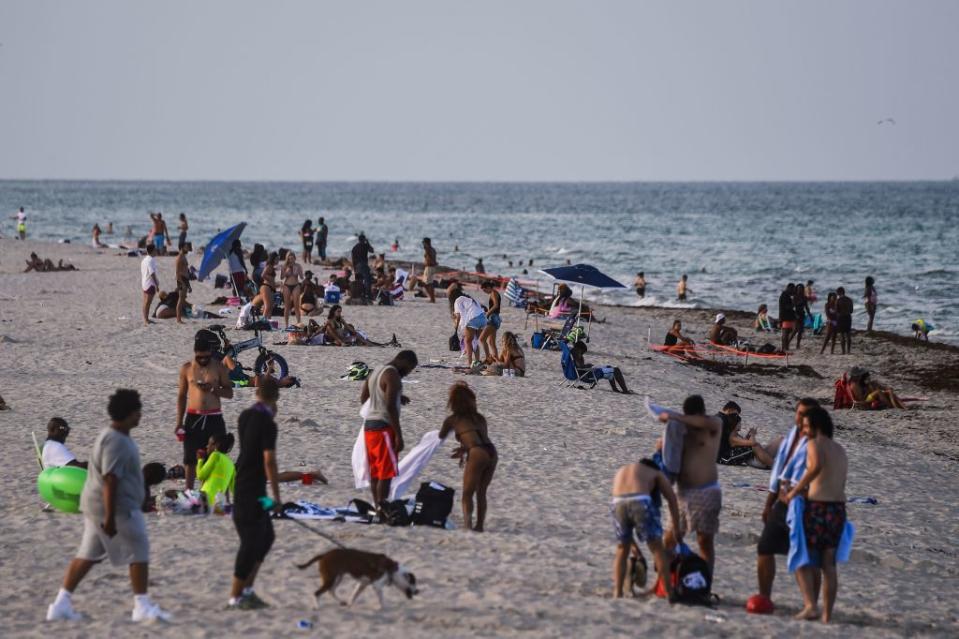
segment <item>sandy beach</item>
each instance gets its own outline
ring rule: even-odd
[[[133,434],[144,462],[179,463],[183,450],[173,436],[178,366],[190,358],[194,331],[211,322],[166,320],[145,328],[140,321],[139,259],[82,246],[0,240],[0,393],[12,409],[0,412],[0,444],[6,453],[0,472],[0,612],[4,636],[338,636],[388,632],[417,637],[514,636],[636,636],[652,632],[678,636],[959,636],[958,557],[959,439],[955,437],[959,349],[881,334],[855,333],[852,356],[819,356],[820,338],[809,336],[787,367],[777,364],[719,372],[675,361],[647,349],[647,331],[658,344],[674,317],[683,320],[685,333],[702,338],[714,311],[599,307],[591,332],[590,361],[620,366],[636,395],[620,396],[602,385],[588,391],[562,388],[558,352],[527,352],[528,378],[469,377],[501,457],[491,488],[486,534],[463,531],[458,497],[463,477],[447,443],[422,477],[457,488],[453,531],[319,522],[311,524],[352,547],[385,553],[411,568],[420,583],[420,596],[407,602],[397,590],[386,591],[387,608],[381,611],[369,591],[349,610],[326,598],[312,606],[318,576],[294,567],[330,545],[287,520],[275,522],[277,541],[257,581],[257,591],[272,607],[257,614],[224,611],[238,538],[227,516],[148,516],[151,550],[150,593],[176,617],[171,624],[137,628],[129,619],[131,600],[126,570],[98,565],[77,591],[74,602],[90,619],[74,624],[42,622],[83,530],[80,516],[41,511],[31,433],[42,440],[48,418],[62,415],[73,429],[67,445],[84,460],[99,430],[107,424],[106,399],[118,386],[139,389],[145,417]],[[796,399],[810,395],[831,407],[835,379],[853,365],[864,366],[902,395],[928,397],[908,411],[836,411],[837,438],[850,458],[848,497],[875,497],[876,505],[849,504],[849,516],[858,530],[852,561],[842,567],[834,628],[790,619],[801,606],[799,590],[781,558],[773,596],[779,608],[774,616],[746,615],[743,603],[756,591],[755,552],[768,473],[750,468],[719,467],[724,501],[713,590],[722,598],[717,609],[671,606],[662,600],[611,599],[611,572],[614,544],[607,506],[612,475],[619,466],[650,454],[661,429],[644,411],[643,396],[677,407],[688,394],[702,393],[711,413],[731,398],[743,407],[744,427],[756,427],[763,442],[788,431]],[[280,400],[278,454],[281,469],[323,468],[330,486],[285,484],[282,497],[336,506],[369,494],[354,489],[349,456],[357,433],[360,384],[338,379],[355,359],[379,366],[395,353],[394,349],[278,346],[304,387],[283,392]],[[446,349],[450,325],[447,305],[410,297],[395,307],[346,306],[345,319],[383,342],[393,334],[425,364],[453,365],[457,356]],[[447,387],[458,378],[445,368],[421,368],[407,379],[403,428],[408,443],[442,424]],[[30,251],[78,266],[75,272],[21,273]],[[253,400],[252,391],[243,388],[223,407],[228,427]],[[503,328],[530,339],[523,310],[506,309]],[[207,305],[221,293],[208,282],[195,284],[191,300]],[[161,289],[173,282],[174,258],[159,258]],[[750,335],[749,316],[728,313],[731,325]],[[313,630],[296,629],[302,619],[313,621]],[[160,488],[183,486],[170,480]]]

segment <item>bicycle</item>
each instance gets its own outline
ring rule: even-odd
[[[241,352],[254,349],[258,350],[259,354],[254,364],[253,371],[256,376],[267,375],[279,380],[289,376],[289,368],[285,359],[280,355],[264,347],[258,326],[255,322],[252,327],[255,337],[234,344],[226,337],[224,325],[211,325],[206,328],[216,334],[221,342],[216,349],[220,353],[224,356],[229,355],[236,363],[240,370],[249,370],[240,363],[238,356]]]

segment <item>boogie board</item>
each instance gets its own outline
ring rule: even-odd
[[[80,498],[87,475],[87,469],[74,466],[63,466],[43,470],[38,477],[37,484],[40,495],[42,499],[61,512],[74,513],[80,512],[79,508]]]

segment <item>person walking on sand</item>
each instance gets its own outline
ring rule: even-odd
[[[780,443],[772,464],[766,501],[762,513],[763,528],[757,546],[757,579],[759,592],[747,601],[747,612],[759,614],[772,614],[775,609],[771,596],[776,574],[776,555],[787,555],[790,547],[789,537],[790,531],[786,521],[787,505],[778,499],[781,489],[788,486],[790,478],[802,474],[806,465],[806,438],[802,431],[805,417],[809,412],[820,407],[817,400],[810,398],[802,398],[797,405],[794,418],[794,425]]]
[[[423,261],[424,267],[422,277],[418,280],[411,278],[410,285],[410,290],[417,286],[421,286],[425,288],[430,302],[435,304],[435,292],[434,288],[435,272],[437,264],[437,254],[435,249],[432,245],[430,238],[426,237],[421,241],[424,251]]]
[[[836,331],[839,337],[842,354],[851,354],[851,341],[852,317],[854,310],[854,305],[852,299],[847,296],[844,287],[838,287],[836,290],[837,295],[836,306],[837,324]]]
[[[64,620],[77,621],[83,617],[73,608],[72,595],[93,566],[107,557],[114,566],[128,565],[130,581],[134,595],[132,618],[134,622],[157,620],[168,621],[172,617],[148,597],[149,541],[145,522],[141,508],[146,494],[138,447],[129,433],[140,424],[142,406],[136,390],[119,389],[110,397],[107,410],[112,424],[101,431],[96,440],[88,463],[87,476],[81,496],[81,511],[83,515],[83,532],[76,555],[67,568],[62,585],[54,601],[47,609],[46,621]]]
[[[371,300],[372,296],[371,288],[372,284],[372,275],[369,260],[369,255],[376,253],[364,233],[360,233],[357,242],[353,247],[351,251],[351,260],[356,280],[362,283],[363,295],[363,299],[367,301]]]
[[[786,354],[789,350],[790,344],[793,333],[796,327],[796,318],[795,305],[793,299],[795,291],[795,285],[790,282],[781,293],[778,301],[779,321],[781,332],[781,351]]]
[[[805,296],[805,289],[802,282],[795,284],[793,300],[796,318],[794,333],[797,351],[801,348],[801,341],[804,334],[806,317],[812,314]]]
[[[255,404],[241,413],[238,420],[240,451],[236,464],[235,490],[233,508],[233,519],[240,541],[236,557],[228,608],[236,610],[247,610],[264,608],[270,606],[254,593],[254,583],[259,570],[271,548],[275,538],[270,513],[281,509],[282,503],[279,488],[279,474],[277,469],[276,448],[278,430],[275,420],[278,408],[279,388],[275,380],[267,377],[257,387]],[[272,496],[272,506],[266,495],[266,484],[269,483]]]
[[[487,357],[487,363],[494,363],[499,357],[496,342],[497,332],[502,323],[501,316],[501,295],[492,280],[484,280],[481,285],[481,290],[489,295],[487,309],[485,313],[487,320],[487,325],[480,334],[480,340],[484,347]]]
[[[644,459],[639,462],[622,466],[614,476],[610,508],[617,544],[617,548],[613,566],[613,598],[622,598],[627,576],[626,566],[631,547],[638,541],[646,543],[654,559],[658,575],[668,575],[670,560],[663,542],[663,529],[661,523],[661,501],[666,498],[672,522],[680,521],[678,501],[670,483],[652,460]],[[669,599],[673,599],[673,587],[670,579],[664,579],[663,583]],[[676,532],[676,543],[682,543],[684,538],[680,530]]]
[[[464,469],[462,495],[462,504],[464,523],[467,529],[476,532],[483,532],[487,510],[487,491],[495,472],[498,460],[498,454],[488,435],[486,418],[478,412],[475,394],[465,382],[457,382],[450,387],[447,406],[451,414],[444,421],[439,433],[439,439],[445,439],[452,430],[460,445],[453,455]],[[474,498],[475,502],[476,522],[473,524]]]
[[[323,216],[318,219],[318,226],[316,227],[315,242],[315,246],[319,258],[322,262],[326,262],[327,258],[328,227]]]
[[[722,421],[717,417],[707,415],[703,398],[698,395],[691,395],[684,402],[682,415],[674,413],[661,413],[659,418],[664,424],[674,418],[686,426],[683,442],[682,458],[677,484],[678,488],[679,520],[672,520],[666,539],[666,546],[671,549],[677,545],[678,536],[695,531],[700,556],[708,562],[711,573],[715,565],[714,537],[719,532],[719,518],[722,507],[722,493],[718,480],[717,460],[722,434]]]
[[[179,234],[178,239],[178,250],[183,248],[186,243],[189,226],[185,213],[181,212],[179,215],[178,224],[178,230]]]
[[[189,266],[187,258],[189,244],[180,244],[176,260],[175,269],[176,288],[178,295],[176,306],[176,320],[178,324],[183,324],[184,309],[187,307],[187,295],[191,292]]]
[[[825,325],[826,333],[821,347],[820,354],[824,354],[827,345],[830,345],[831,354],[834,354],[837,334],[837,313],[836,308],[837,296],[835,292],[830,291],[824,304]]]
[[[404,443],[400,419],[401,405],[410,401],[402,393],[402,379],[414,370],[419,362],[416,355],[412,350],[404,350],[399,352],[393,360],[372,372],[364,383],[360,397],[360,404],[370,403],[364,410],[364,440],[370,475],[370,487],[375,507],[380,511],[382,502],[388,501],[392,479],[398,475],[397,455],[404,449]]]
[[[155,257],[156,253],[156,249],[154,245],[146,245],[147,256],[141,262],[141,286],[143,294],[142,314],[144,325],[148,325],[154,323],[149,318],[150,308],[154,297],[160,289],[157,272],[157,266]]]
[[[848,468],[848,459],[844,448],[833,440],[833,424],[828,412],[821,408],[809,411],[805,416],[804,428],[808,442],[806,470],[799,481],[785,496],[783,501],[787,503],[799,496],[805,496],[803,526],[806,544],[812,563],[797,569],[797,577],[804,601],[804,608],[794,618],[810,620],[820,616],[817,608],[819,587],[821,582],[823,602],[822,623],[830,623],[838,589],[836,555],[846,524],[846,497],[845,490]]]
[[[688,288],[688,274],[683,274],[677,286],[677,297],[679,301],[686,301],[688,292],[692,292]]]
[[[192,490],[194,485],[198,450],[205,447],[211,437],[227,433],[222,411],[221,399],[231,399],[233,395],[233,384],[229,376],[229,369],[213,355],[215,335],[202,328],[194,337],[194,358],[181,366],[179,375],[176,423],[174,431],[177,439],[183,443],[183,460],[186,489]]]
[[[26,224],[27,216],[24,207],[20,206],[18,211],[11,219],[17,219],[17,235],[20,240],[26,240]]]
[[[875,280],[871,275],[865,278],[865,286],[863,298],[865,301],[865,306],[868,317],[867,333],[873,332],[873,326],[878,304],[878,296],[875,284]]]

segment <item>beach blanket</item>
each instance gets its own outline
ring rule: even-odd
[[[281,518],[304,520],[325,520],[369,524],[373,519],[369,513],[360,513],[352,503],[345,507],[341,508],[326,507],[314,503],[300,500],[282,505]]]
[[[675,479],[679,475],[682,459],[684,438],[686,431],[685,424],[678,420],[670,419],[665,425],[663,437],[662,458],[662,463],[665,473],[670,480]],[[653,404],[647,396],[645,402],[646,407],[652,417],[658,422],[658,416],[663,412],[673,415],[679,414],[677,411]]]
[[[811,558],[807,547],[803,524],[803,519],[805,504],[805,498],[798,496],[790,501],[787,512],[787,523],[790,529],[790,547],[787,557],[787,564],[790,572],[794,572],[799,568],[811,564]],[[855,533],[855,527],[847,518],[836,554],[836,561],[842,563],[848,562],[850,557]]]

